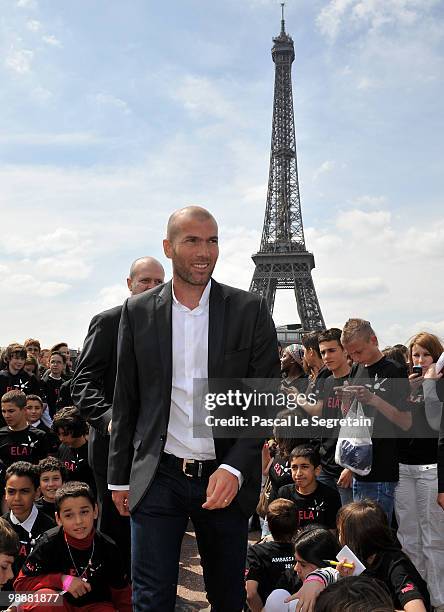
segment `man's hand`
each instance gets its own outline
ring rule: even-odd
[[[375,394],[370,391],[367,387],[360,385],[350,385],[346,388],[348,392],[353,394],[356,399],[360,402],[364,404],[371,405],[375,398]]]
[[[442,492],[438,494],[437,501],[438,505],[444,510],[444,492]]]
[[[108,430],[108,434],[111,434],[112,428],[112,419],[111,419],[108,425],[107,432]]]
[[[219,468],[210,476],[206,494],[207,498],[205,503],[201,507],[210,510],[225,508],[230,504],[238,492],[239,486],[238,478],[233,474],[223,468]]]
[[[293,600],[297,599],[298,601],[294,612],[313,612],[317,597],[326,587],[319,581],[309,581],[304,583],[300,590],[284,601],[284,603],[288,603]]]
[[[91,585],[87,582],[78,577],[74,577],[70,585],[66,591],[71,594],[74,598],[80,597],[91,591]]]
[[[341,473],[337,483],[337,486],[343,488],[349,488],[352,486],[353,476],[353,472],[349,469],[345,468]]]
[[[115,505],[120,515],[125,516],[130,516],[128,505],[129,490],[112,490],[112,498]]]

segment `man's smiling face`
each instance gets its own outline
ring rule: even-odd
[[[211,219],[202,220],[191,216],[186,216],[180,223],[177,231],[172,239],[164,241],[165,253],[172,261],[174,273],[184,282],[192,285],[205,286],[211,277],[218,257],[218,231],[216,223]]]

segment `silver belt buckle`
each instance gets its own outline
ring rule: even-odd
[[[194,459],[183,459],[182,471],[187,477],[192,478],[192,475],[188,474],[186,470],[188,465],[194,465],[195,461]]]
[[[182,470],[185,475],[190,478],[193,478],[193,475],[188,474],[186,470],[188,465],[194,465],[197,461],[198,465],[198,469],[197,476],[199,479],[202,475],[203,463],[200,461],[198,461],[194,459],[183,459],[183,461]]]

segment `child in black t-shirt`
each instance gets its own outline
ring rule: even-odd
[[[365,575],[381,580],[389,590],[396,608],[403,609],[407,603],[416,602],[418,612],[422,609],[430,610],[430,599],[426,584],[409,558],[395,545],[386,515],[380,505],[370,499],[352,503],[342,507],[338,514],[337,523],[340,545],[347,545],[362,562],[366,566]],[[421,602],[425,608],[420,607]]]
[[[59,446],[59,442],[57,437],[47,425],[43,422],[42,417],[44,406],[43,402],[40,396],[34,394],[26,395],[26,410],[27,420],[30,426],[38,429],[44,432],[46,436],[49,453],[53,455],[56,454]]]
[[[59,527],[50,530],[42,537],[24,565],[14,585],[17,591],[40,591],[63,595],[63,604],[57,608],[46,606],[45,610],[60,610],[70,612],[77,610],[92,612],[108,612],[112,606],[120,612],[131,612],[131,588],[122,566],[121,556],[114,542],[94,529],[94,522],[97,518],[98,510],[93,493],[86,483],[70,482],[62,486],[56,493],[56,516]],[[24,604],[20,608],[25,612],[39,608],[33,605]]]
[[[338,541],[329,529],[315,525],[310,525],[299,532],[294,542],[294,560],[291,569],[284,570],[276,584],[275,589],[267,599],[264,611],[269,612],[287,612],[291,608],[283,602],[290,598],[290,594],[303,593],[303,584],[322,579],[312,575],[318,573],[319,568],[326,568],[326,560],[335,559],[339,549]]]
[[[336,529],[336,515],[341,505],[339,493],[316,479],[321,470],[319,453],[310,445],[300,445],[293,449],[290,456],[290,465],[294,484],[284,486],[279,489],[278,496],[294,502],[300,527],[314,523],[323,525],[331,529]]]
[[[26,394],[30,394],[39,393],[40,389],[40,384],[36,377],[30,375],[24,370],[24,366],[27,355],[26,348],[22,345],[15,343],[8,346],[5,350],[3,356],[6,364],[6,368],[0,371],[0,398],[9,391],[14,390],[22,391]],[[3,417],[0,414],[0,426],[4,425]]]
[[[248,605],[252,612],[261,612],[265,601],[270,593],[275,587],[278,579],[285,569],[293,567],[294,561],[292,540],[298,527],[297,515],[293,504],[290,500],[278,499],[269,504],[267,515],[268,526],[274,541],[259,542],[249,548],[247,554],[246,584]]]
[[[369,499],[348,504],[340,509],[337,519],[337,527],[341,546],[347,545],[366,567],[362,575],[382,582],[390,594],[395,608],[422,612],[431,611],[430,598],[426,584],[409,558],[395,543],[388,522],[386,514],[381,506]],[[355,568],[348,569],[344,565],[340,572],[332,568],[318,569],[314,574],[322,588],[341,579],[341,575],[351,574]]]
[[[63,484],[67,478],[66,470],[64,464],[58,459],[54,457],[48,457],[40,462],[37,467],[39,475],[41,496],[36,503],[37,508],[49,516],[53,521],[56,512],[55,501],[56,492]]]
[[[3,395],[1,402],[1,408],[3,416],[6,422],[6,426],[0,429],[0,460],[6,468],[13,463],[19,460],[24,460],[36,464],[49,453],[45,434],[38,429],[29,426],[26,416],[26,396],[22,391],[16,390],[12,390]]]
[[[37,509],[34,503],[39,494],[39,478],[36,466],[24,461],[19,461],[9,466],[6,472],[5,500],[10,512],[3,515],[4,519],[9,522],[17,534],[20,544],[19,552],[14,564],[14,575],[18,574],[21,566],[43,532],[53,527],[56,522]]]
[[[63,463],[67,471],[67,481],[73,480],[85,482],[96,492],[96,487],[93,472],[88,463],[88,445],[86,437],[88,430],[87,424],[76,407],[72,406],[60,409],[54,416],[52,427],[61,442],[57,456]]]
[[[63,377],[63,373],[66,363],[66,357],[61,353],[56,351],[51,353],[49,364],[49,369],[42,377],[42,385],[45,392],[46,400],[48,405],[49,413],[52,419],[57,409],[57,403],[59,399],[60,389],[64,381]]]

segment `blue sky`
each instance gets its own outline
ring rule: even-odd
[[[271,126],[274,67],[269,49],[280,28],[280,5],[276,0],[170,0],[167,4],[145,0],[52,2],[45,0],[2,0],[0,24],[0,205],[1,209],[0,284],[3,314],[0,325],[0,345],[34,336],[47,345],[62,339],[81,347],[91,315],[126,298],[125,278],[132,259],[147,254],[157,256],[171,273],[160,249],[167,217],[175,209],[193,202],[210,208],[220,223],[221,254],[214,278],[247,289],[254,269],[250,256],[258,249],[265,207]],[[444,236],[442,176],[444,9],[443,0],[288,0],[285,26],[294,39],[293,89],[300,186],[307,247],[315,253],[316,269],[313,274],[327,325],[342,325],[349,316],[364,316],[373,322],[383,344],[402,341],[423,328],[444,335],[443,290]],[[298,320],[293,296],[288,292],[278,293],[274,315],[277,324]]]

